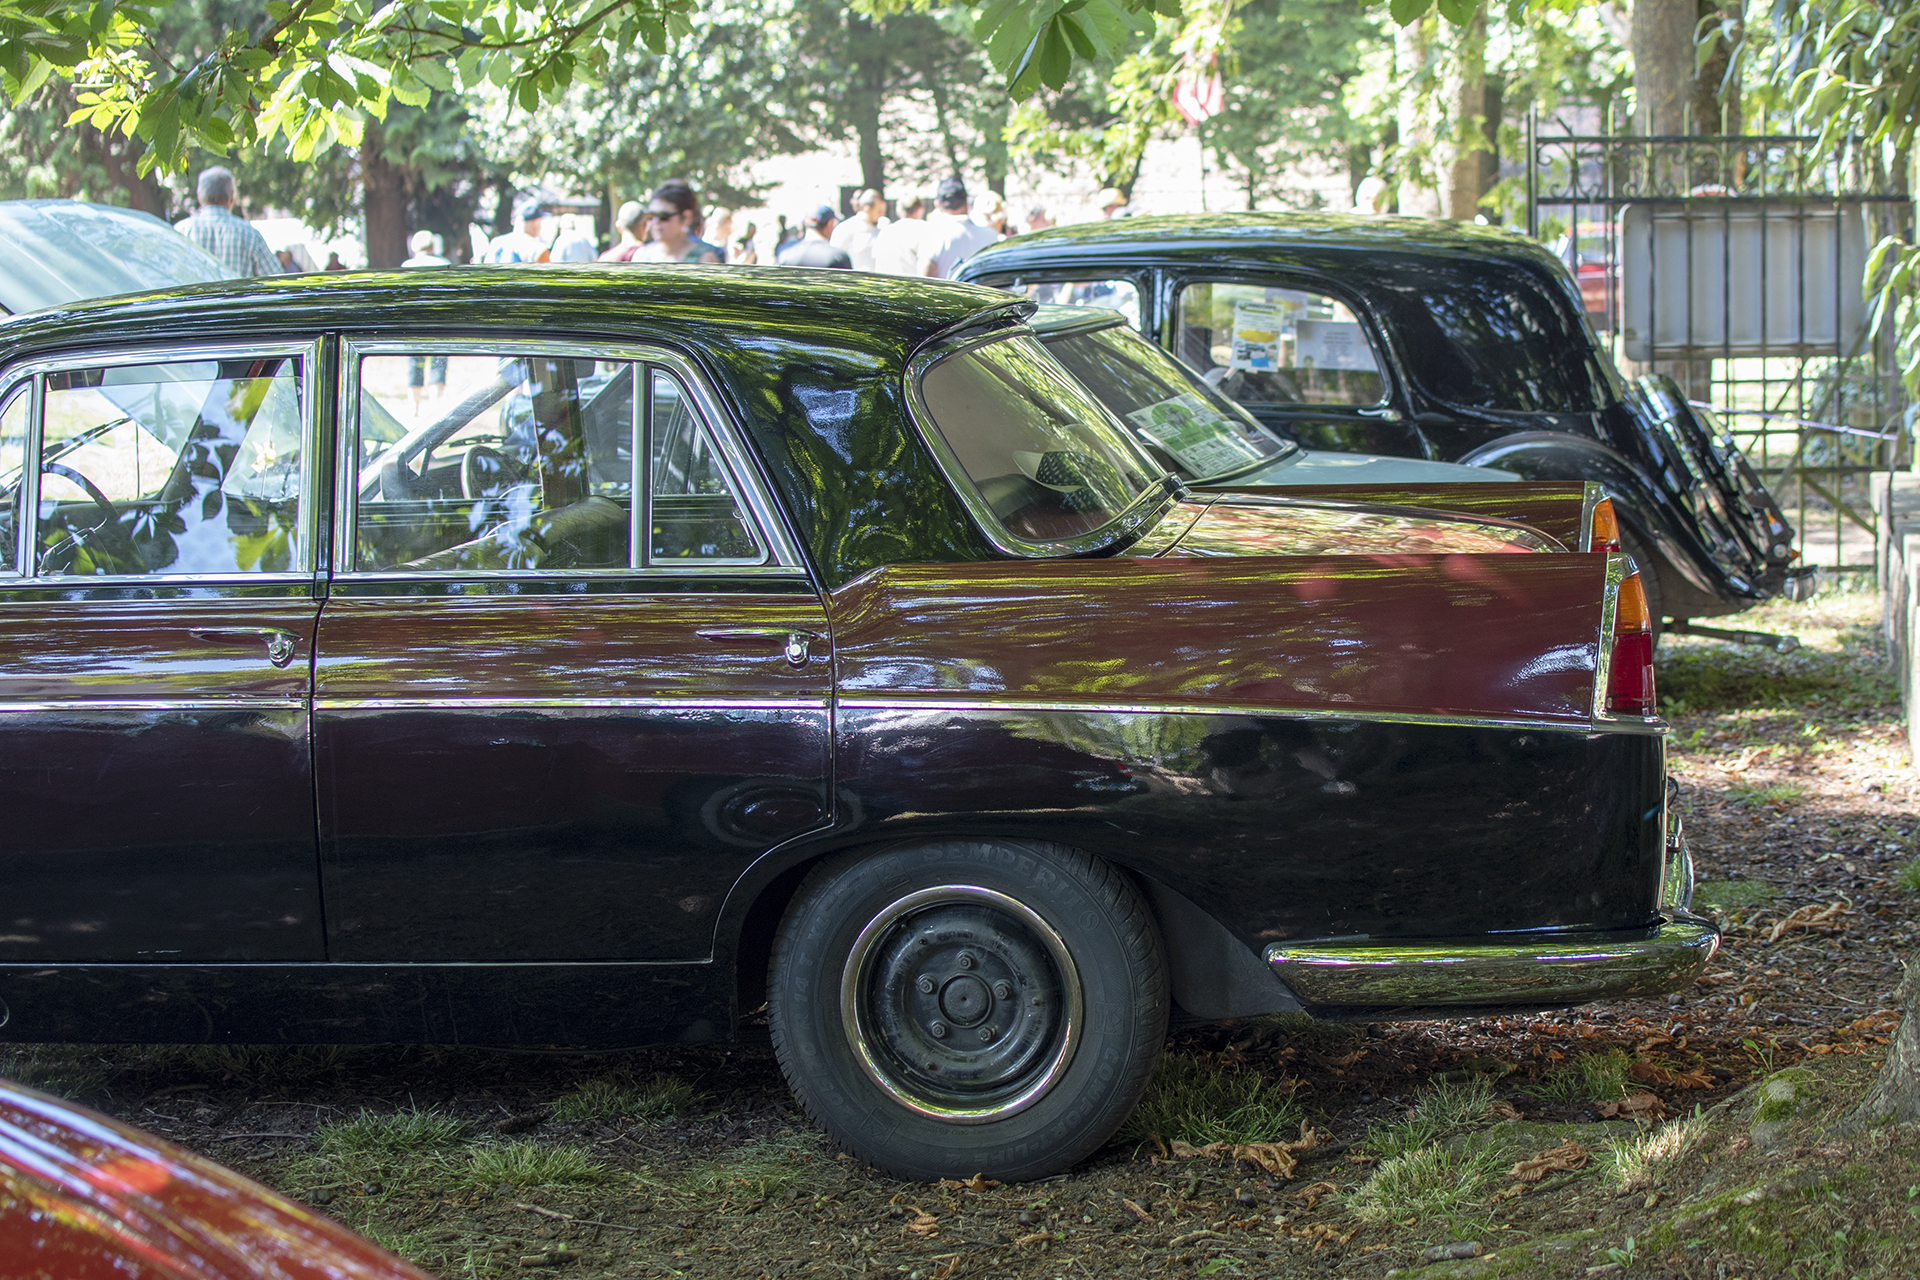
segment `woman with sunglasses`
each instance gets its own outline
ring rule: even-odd
[[[651,239],[632,255],[636,261],[718,263],[723,261],[722,251],[695,235],[697,219],[697,197],[691,186],[682,180],[670,179],[655,189],[648,201],[647,224],[652,234]]]

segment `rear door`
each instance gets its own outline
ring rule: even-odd
[[[47,361],[0,389],[0,546],[0,808],[7,816],[0,834],[0,957],[10,961],[176,962],[321,959],[322,950],[309,743],[311,654],[315,625],[314,378],[319,347],[311,343],[158,348]]]
[[[829,643],[823,606],[728,425],[691,364],[666,351],[504,340],[494,342],[346,344],[342,362],[343,445],[335,574],[318,641],[316,755],[330,956],[355,961],[687,960],[707,957],[723,894],[746,865],[774,845],[827,822]]]

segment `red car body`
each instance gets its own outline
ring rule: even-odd
[[[431,1280],[425,1274],[325,1216],[215,1163],[108,1117],[18,1085],[0,1081],[0,1276],[75,1280]]]

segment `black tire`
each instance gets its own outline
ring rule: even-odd
[[[1113,868],[1078,851],[1047,844],[953,841],[844,855],[815,868],[796,895],[775,937],[769,981],[770,1030],[784,1074],[804,1109],[843,1149],[900,1178],[915,1180],[986,1175],[1011,1182],[1064,1170],[1105,1144],[1137,1104],[1164,1043],[1169,1006],[1165,954],[1155,921],[1133,885]]]
[[[1640,573],[1641,583],[1647,599],[1654,640],[1657,646],[1663,627],[1663,593],[1657,557],[1652,553],[1649,544],[1622,526],[1620,534],[1622,548],[1633,561]]]

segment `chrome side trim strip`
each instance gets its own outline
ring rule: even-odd
[[[1691,907],[1695,884],[1693,861],[1684,834],[1682,820],[1670,788],[1667,804],[1667,832],[1662,869],[1660,904],[1665,911],[1688,911]]]
[[[1254,718],[1397,723],[1451,727],[1472,727],[1589,733],[1594,732],[1654,735],[1666,732],[1665,721],[1616,720],[1603,723],[1577,719],[1380,711],[1361,708],[1336,709],[1247,704],[1081,702],[1012,698],[958,698],[939,693],[893,695],[886,698],[840,697],[836,705],[844,711],[975,711],[1018,713],[1064,713],[1201,716],[1241,716]]]
[[[1583,482],[1583,494],[1579,528],[1577,532],[1577,546],[1579,553],[1592,553],[1593,512],[1604,495],[1598,482],[1590,480]]]
[[[172,700],[146,699],[78,698],[60,701],[26,700],[0,700],[0,713],[22,713],[120,711],[190,712],[195,711],[308,711],[310,707],[304,695],[294,696],[264,695],[256,698],[237,697]]]
[[[317,711],[357,710],[460,709],[493,710],[533,709],[662,709],[692,711],[824,711],[831,705],[827,699],[798,697],[790,699],[678,699],[667,697],[622,698],[546,698],[501,696],[495,697],[435,698],[315,698],[314,707]]]
[[[1564,1004],[1669,992],[1685,986],[1705,970],[1720,944],[1719,933],[1710,923],[1675,911],[1650,931],[1594,934],[1581,941],[1563,936],[1550,942],[1375,945],[1273,945],[1264,955],[1280,978],[1308,1005],[1406,1007]]]

